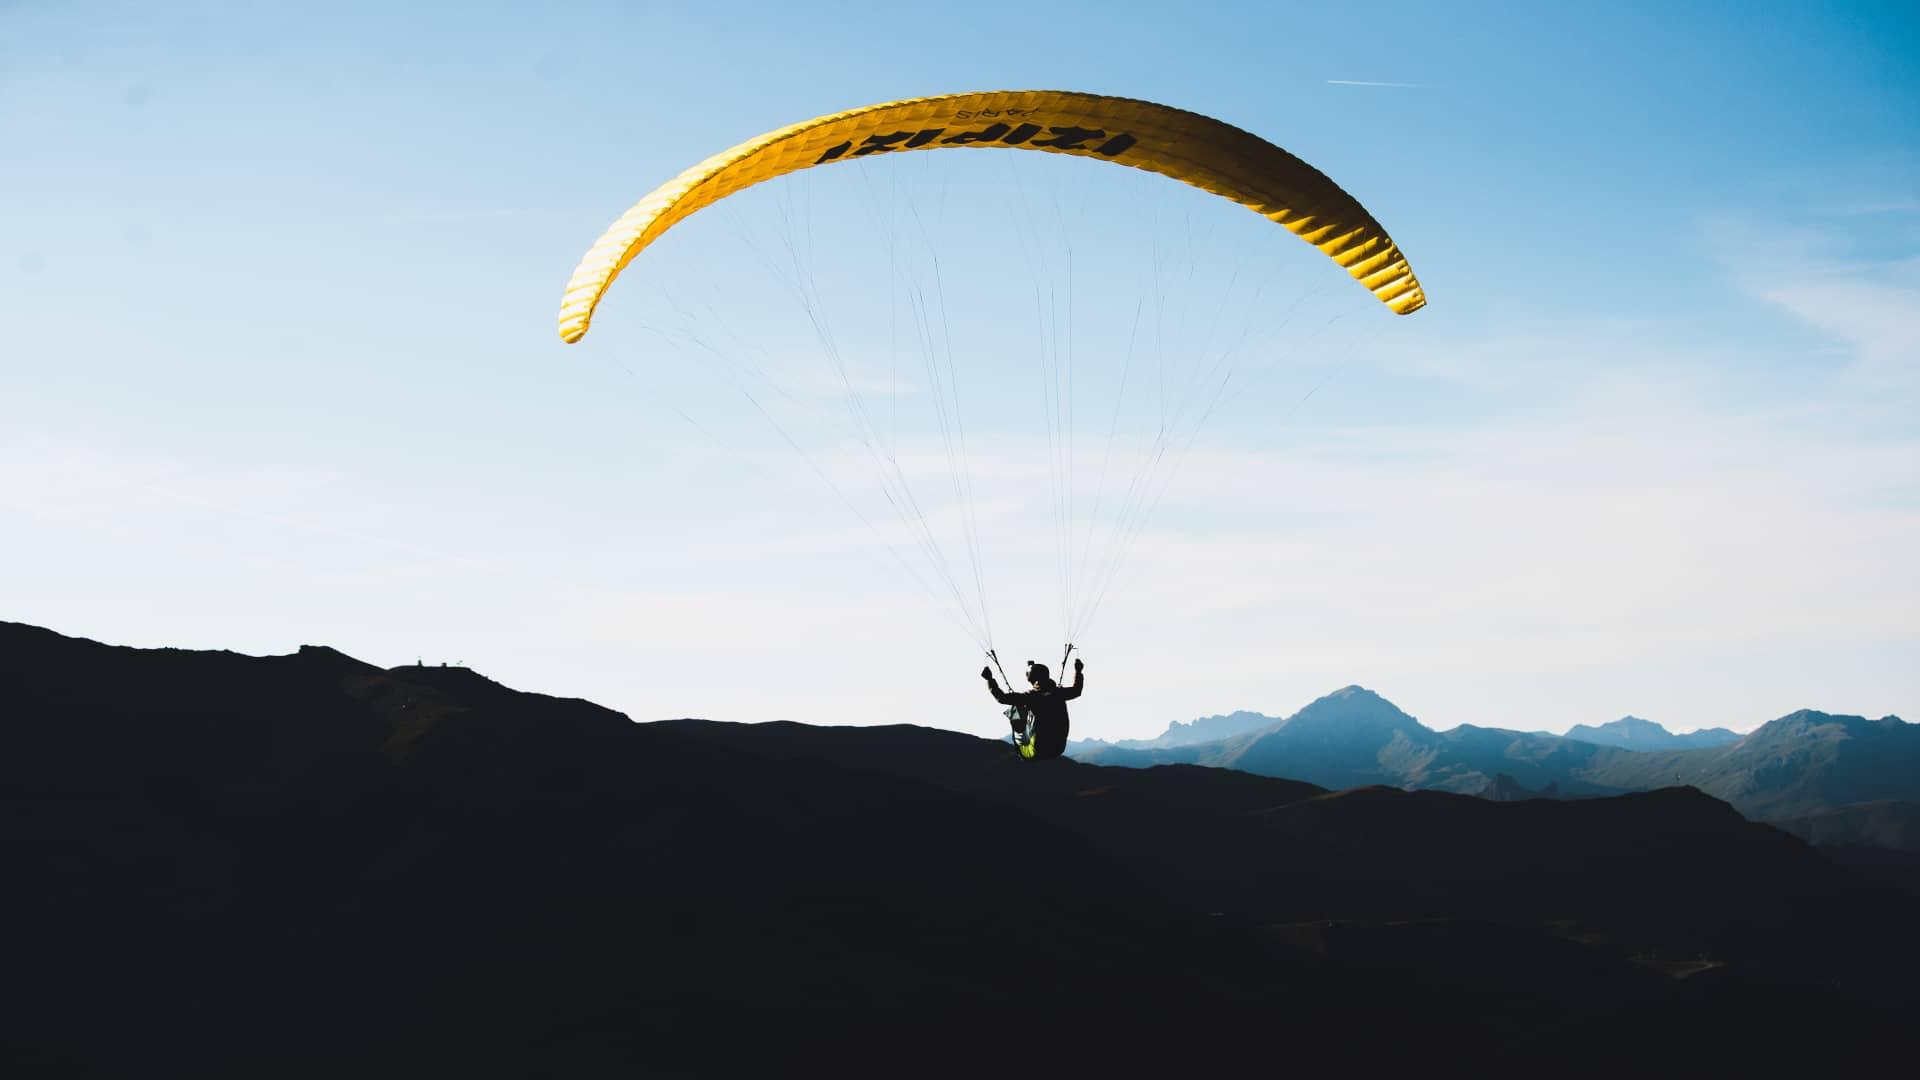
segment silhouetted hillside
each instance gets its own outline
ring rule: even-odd
[[[1785,819],[1777,823],[1779,827],[1813,844],[1838,846],[1879,847],[1920,853],[1920,803],[1896,800],[1853,802],[1841,808],[1806,817]]]
[[[1776,822],[1777,826],[1813,845],[1826,856],[1848,866],[1859,868],[1878,879],[1893,882],[1920,899],[1920,803],[1889,800],[1855,803],[1804,818],[1791,818]]]
[[[1461,1045],[1484,1067],[1537,1068],[1601,1026],[1610,1040],[1582,1063],[1691,1044],[1724,1065],[1765,1029],[1767,1055],[1889,1038],[1915,951],[1908,897],[1880,888],[1691,788],[1577,802],[1501,801],[1379,787],[1339,791],[1217,768],[1124,769],[1019,761],[1002,743],[907,725],[871,728],[633,722],[591,703],[512,691],[463,668],[374,668],[324,647],[276,657],[118,648],[0,623],[0,738],[10,944],[0,1061],[30,1076],[733,1075],[823,1068],[865,1074],[1172,1069],[1202,1075],[1276,1067],[1404,1068]],[[1378,730],[1407,735],[1406,722],[1370,703]]]

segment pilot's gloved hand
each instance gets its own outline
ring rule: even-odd
[[[990,666],[983,666],[980,674],[982,678],[990,682],[993,680],[992,672]]]
[[[1074,662],[1074,668],[1076,675],[1083,673],[1084,664],[1082,660],[1076,658]]]

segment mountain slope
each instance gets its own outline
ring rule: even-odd
[[[1417,1064],[1436,1045],[1468,1040],[1497,1068],[1536,1062],[1604,1020],[1623,1059],[1685,1037],[1725,1055],[1757,1023],[1789,1040],[1846,1025],[1857,1040],[1901,1029],[1883,1008],[1917,956],[1905,900],[1871,887],[1779,831],[1751,824],[1695,790],[1560,803],[1364,788],[1340,792],[1228,770],[1021,763],[1003,744],[904,724],[878,729],[631,721],[590,703],[517,692],[458,668],[374,668],[326,648],[275,657],[116,648],[0,623],[0,744],[8,812],[0,821],[9,879],[0,916],[17,928],[0,1015],[0,1057],[16,1075],[243,1076],[742,1074],[825,1060],[852,1072],[975,1071],[1067,1053],[1074,1068],[1239,1071],[1273,1062],[1272,1044],[1216,1036],[1286,1024],[1314,1035],[1288,1046],[1287,1061],[1337,1068],[1382,1027],[1397,1035],[1365,1060]],[[1408,734],[1398,713],[1361,699],[1382,732]],[[1152,1016],[1116,1035],[1115,1018]]]
[[[1641,755],[1613,755],[1602,758],[1585,774],[1593,782],[1619,788],[1652,786],[1677,780],[1693,784],[1760,820],[1804,817],[1855,803],[1888,800],[1920,800],[1920,727],[1890,716],[1877,720],[1802,710],[1766,724],[1734,744],[1716,748]]]

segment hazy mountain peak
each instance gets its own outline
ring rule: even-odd
[[[1236,735],[1281,723],[1281,718],[1247,710],[1237,710],[1230,713],[1207,716],[1188,721],[1172,721],[1162,734],[1152,739],[1121,740],[1109,745],[1124,749],[1157,749],[1187,746],[1230,738]],[[1092,745],[1100,740],[1081,740],[1084,745]]]
[[[1706,729],[1682,734],[1672,733],[1661,724],[1628,714],[1617,720],[1596,726],[1580,724],[1570,728],[1564,737],[1593,744],[1638,751],[1654,751],[1701,748],[1722,745],[1736,741],[1741,737],[1737,733],[1721,728]]]
[[[1804,708],[1782,716],[1763,725],[1752,734],[1759,740],[1805,737],[1819,732],[1838,737],[1866,727],[1870,722],[1865,717],[1827,713],[1817,710]]]
[[[1405,731],[1424,730],[1416,719],[1373,691],[1357,685],[1350,685],[1315,700],[1288,718],[1282,727],[1290,733],[1298,734],[1305,730],[1363,729]]]
[[[1404,717],[1408,715],[1379,694],[1355,683],[1322,696],[1304,707],[1301,712],[1336,703],[1349,708],[1358,707],[1373,710],[1383,710]]]
[[[1595,726],[1587,725],[1574,725],[1569,734],[1573,732],[1607,732],[1625,735],[1632,734],[1647,735],[1651,734],[1664,735],[1672,735],[1662,724],[1629,714],[1619,719]]]
[[[1843,717],[1808,708],[1801,708],[1779,718],[1773,723],[1824,723],[1843,719]]]
[[[1908,733],[1916,727],[1891,714],[1874,721],[1859,715],[1827,713],[1811,709],[1801,709],[1762,725],[1747,738],[1751,743],[1758,744],[1785,739],[1816,738],[1873,738],[1877,736],[1890,736],[1897,739],[1911,737]]]

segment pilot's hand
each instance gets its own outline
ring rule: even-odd
[[[1083,673],[1084,664],[1083,661],[1079,659],[1075,659],[1074,664],[1074,668],[1076,675]]]
[[[980,674],[983,679],[990,681],[992,681],[992,672],[990,666],[983,666]]]

